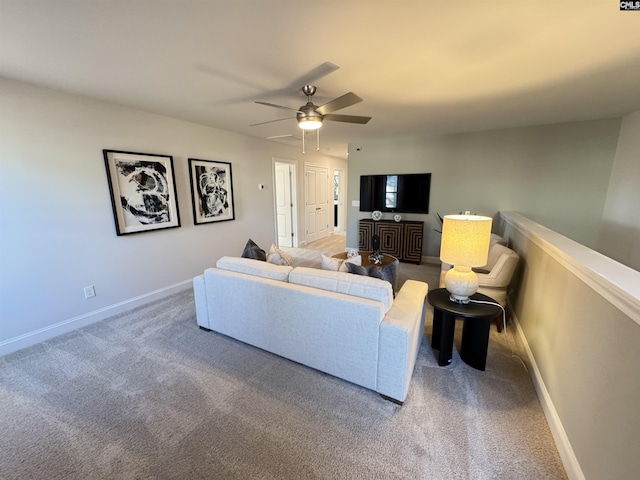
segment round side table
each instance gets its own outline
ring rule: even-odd
[[[464,362],[476,369],[484,371],[486,366],[486,360],[491,322],[502,313],[502,308],[490,297],[477,293],[471,296],[470,299],[485,302],[490,302],[494,304],[476,303],[461,304],[453,302],[449,299],[449,292],[444,288],[440,288],[429,291],[427,298],[434,310],[431,348],[439,350],[438,361],[438,366],[445,366],[451,364],[456,316],[464,319],[460,356]]]

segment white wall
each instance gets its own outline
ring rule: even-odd
[[[594,246],[597,239],[620,127],[620,119],[603,120],[409,139],[362,144],[350,144],[349,149],[349,171],[347,245],[357,247],[357,221],[370,215],[351,206],[352,200],[358,200],[360,174],[432,172],[430,215],[402,215],[407,219],[429,222],[425,229],[424,255],[439,256],[440,235],[432,230],[437,226],[433,213],[448,214],[468,210],[475,213],[496,217],[499,211],[510,210],[517,211],[588,246]]]
[[[623,118],[618,144],[610,180],[603,216],[602,227],[597,247],[598,251],[640,272],[640,110]]]
[[[521,258],[510,298],[514,318],[528,356],[529,369],[570,479],[593,479],[624,480],[637,477],[640,466],[638,451],[640,380],[638,373],[640,356],[640,273],[517,214],[504,213],[503,234]]]
[[[299,148],[240,135],[0,78],[0,354],[107,316],[153,298],[189,286],[190,279],[223,255],[239,255],[249,236],[265,249],[275,240],[273,205],[272,157],[297,160],[301,203],[303,162],[307,161],[333,168],[346,168],[346,161],[314,153],[302,154]],[[181,224],[180,228],[116,237],[102,149],[109,149],[173,155]],[[236,212],[235,221],[193,226],[187,162],[189,157],[231,162]],[[95,285],[97,297],[84,299],[83,286]],[[266,184],[266,190],[258,191],[258,183]]]

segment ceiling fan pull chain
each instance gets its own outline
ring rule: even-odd
[[[318,128],[317,130],[316,128],[317,136],[317,151],[319,151],[319,142],[320,132],[320,128]]]
[[[305,154],[305,138],[306,134],[304,130],[302,132],[302,153]]]

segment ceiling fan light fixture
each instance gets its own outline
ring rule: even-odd
[[[298,118],[299,127],[304,130],[316,130],[322,127],[322,120],[317,118]]]

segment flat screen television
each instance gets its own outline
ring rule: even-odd
[[[429,214],[429,206],[431,173],[417,173],[415,174],[380,175],[364,175],[360,177],[360,211],[369,212],[379,210],[384,212]]]

